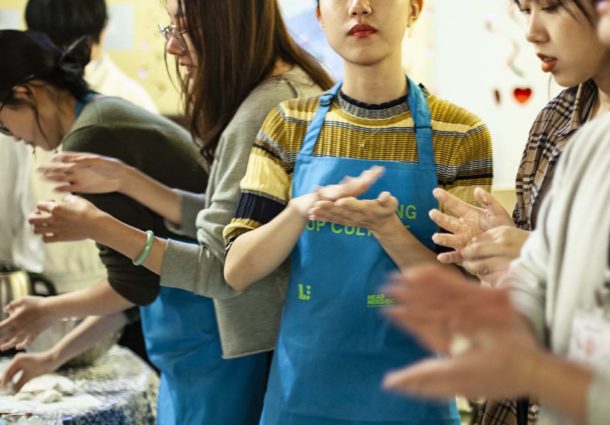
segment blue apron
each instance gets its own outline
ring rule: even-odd
[[[222,360],[220,342],[212,299],[178,289],[162,287],[157,299],[147,307],[140,308],[143,330],[148,354],[151,361],[161,372],[158,402],[158,425],[219,425],[223,424],[250,425],[258,424],[266,385],[268,354],[264,353],[231,360]]]
[[[86,105],[90,100],[94,98],[97,93],[95,92],[89,91],[83,96],[82,100],[81,98],[77,98],[76,100],[75,113],[76,118],[77,118],[81,115],[82,111]]]
[[[157,421],[158,425],[191,425],[224,424],[255,425],[259,421],[267,379],[268,354],[263,353],[233,360],[222,360],[219,334],[212,300],[183,290],[162,287],[155,301],[147,307],[140,308],[141,320],[148,354],[151,361],[161,372],[158,400]],[[81,99],[77,99],[75,115],[79,117],[84,107],[97,93],[89,92]]]
[[[380,386],[386,372],[434,355],[409,336],[397,330],[379,314],[379,308],[392,303],[379,290],[389,273],[398,269],[368,229],[321,222],[309,222],[291,255],[291,276],[261,421],[262,425],[421,424],[460,424],[454,401],[435,402],[404,397],[384,391]],[[319,108],[308,130],[295,164],[292,188],[292,197],[310,193],[317,187],[339,182],[346,176],[355,176],[374,165],[384,165],[385,173],[361,199],[375,199],[381,191],[390,191],[399,201],[398,214],[405,225],[426,247],[433,248],[431,237],[436,229],[427,212],[437,206],[431,191],[438,185],[432,143],[431,119],[427,102],[420,88],[409,80],[408,103],[416,128],[418,163],[411,163],[316,156],[312,155],[327,113],[340,87],[340,83],[320,98]]]

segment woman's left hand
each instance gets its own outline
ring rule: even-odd
[[[91,203],[82,198],[68,195],[63,202],[47,201],[40,201],[37,205],[36,211],[30,214],[28,222],[34,227],[34,233],[42,236],[44,242],[76,241],[90,238],[95,239],[96,226],[99,218],[103,217],[106,214],[100,210]]]
[[[343,198],[356,197],[364,193],[383,175],[385,171],[384,167],[378,166],[372,166],[372,167],[362,172],[359,176],[355,177],[347,176],[339,183],[325,186],[318,188],[316,192],[318,199],[331,201],[335,201]]]
[[[439,232],[432,236],[433,241],[438,245],[454,249],[454,251],[440,253],[437,258],[442,264],[462,263],[461,250],[474,237],[486,231],[495,227],[514,224],[512,219],[497,200],[493,196],[483,189],[479,187],[474,190],[475,199],[482,207],[477,207],[462,200],[443,189],[438,188],[433,191],[433,195],[447,210],[452,212],[456,217],[451,216],[436,209],[430,210],[429,217],[442,229],[444,229],[450,233]]]
[[[352,197],[341,198],[335,201],[327,200],[318,200],[310,210],[309,215],[310,220],[314,220],[326,222],[331,222],[343,225],[366,228],[377,233],[381,233],[400,222],[396,214],[396,210],[398,206],[398,200],[388,192],[382,192],[376,199],[368,200],[363,200]]]
[[[463,260],[462,264],[466,270],[477,275],[483,280],[493,285],[505,274],[513,260],[519,257],[522,247],[529,236],[529,232],[512,226],[500,226],[491,229],[472,239],[465,247],[460,250],[460,255]]]
[[[53,358],[51,350],[37,353],[20,353],[15,356],[6,368],[0,380],[0,389],[4,388],[16,393],[29,381],[37,377],[53,371],[58,367],[53,360]],[[19,375],[19,379],[15,382],[12,380]]]

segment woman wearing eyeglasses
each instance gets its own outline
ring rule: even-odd
[[[39,203],[39,212],[30,219],[46,242],[91,238],[131,261],[161,276],[155,284],[137,281],[130,285],[112,285],[112,296],[140,305],[155,302],[140,310],[150,358],[162,371],[159,404],[159,424],[257,424],[266,382],[269,355],[256,353],[273,350],[287,277],[285,271],[278,272],[242,295],[226,284],[223,276],[224,246],[222,231],[233,215],[240,195],[239,182],[244,175],[251,146],[268,111],[280,102],[298,96],[312,95],[330,86],[331,81],[317,62],[294,44],[288,35],[275,0],[216,0],[179,2],[169,0],[166,5],[173,25],[161,29],[167,40],[166,51],[176,57],[176,64],[183,70],[181,79],[187,117],[192,133],[201,142],[201,153],[211,172],[205,196],[197,196],[187,190],[174,191],[147,176],[115,152],[96,152],[119,157],[121,161],[100,156],[66,153],[60,155],[56,164],[47,168],[47,175],[53,180],[62,181],[63,190],[76,192],[115,193],[111,196],[134,200],[165,218],[175,231],[198,238],[199,244],[184,243],[158,232],[146,222],[129,227],[122,216],[113,217],[81,198],[61,203]],[[106,313],[112,301],[103,302],[90,290],[70,297],[62,297],[61,301],[27,300],[11,304],[12,316],[0,325],[8,345],[25,342],[45,327],[48,319],[81,311],[98,314]],[[179,174],[183,171],[170,167],[163,155],[157,155],[162,172]],[[221,360],[220,342],[214,313],[217,313],[224,357],[246,357],[229,361]],[[35,322],[28,320],[33,316],[46,318]],[[251,18],[245,27],[243,16]]]

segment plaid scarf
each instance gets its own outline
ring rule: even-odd
[[[564,90],[541,111],[531,128],[528,140],[518,171],[516,181],[516,189],[517,201],[513,214],[514,221],[517,226],[525,230],[532,230],[535,226],[536,215],[546,191],[550,185],[555,166],[560,156],[572,135],[586,122],[591,113],[597,97],[597,85],[590,80],[580,85]]]

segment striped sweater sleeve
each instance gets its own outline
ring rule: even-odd
[[[257,228],[269,222],[282,211],[290,199],[291,185],[291,178],[289,174],[284,145],[286,140],[285,118],[280,105],[269,113],[258,134],[250,155],[246,173],[240,184],[241,194],[236,213],[229,225],[224,230],[225,243],[229,246],[237,237],[246,232]]]
[[[445,175],[446,180],[440,184],[447,191],[465,202],[472,204],[477,205],[474,195],[474,189],[479,186],[489,192],[491,190],[493,178],[493,167],[491,135],[486,125],[481,121],[472,125],[470,129],[463,133],[462,138],[454,154],[454,159],[456,166],[453,171]]]
[[[477,116],[471,112],[452,103],[430,95],[429,100],[432,115],[435,153],[439,186],[465,202],[477,205],[474,195],[474,188],[481,187],[487,191],[491,190],[493,175],[492,144],[490,133],[485,123]],[[440,208],[444,211],[442,204]]]

